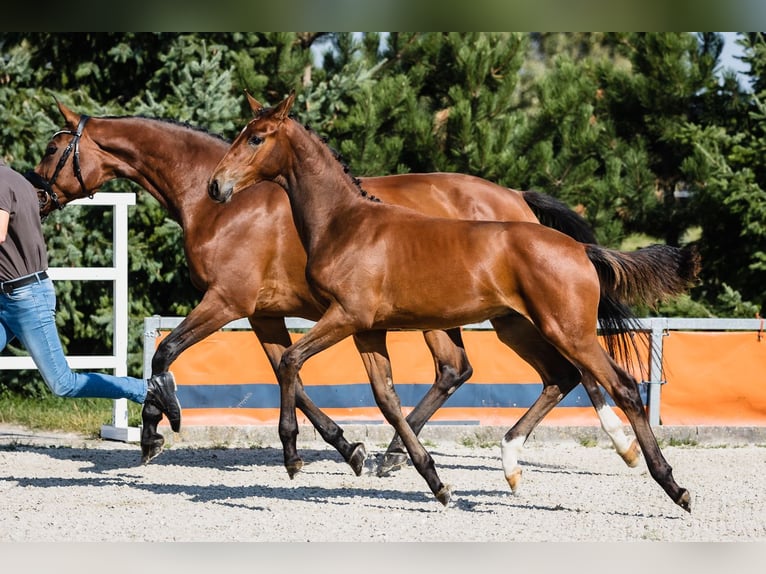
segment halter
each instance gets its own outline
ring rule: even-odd
[[[53,205],[55,210],[64,208],[59,201],[57,194],[52,189],[58,175],[65,164],[71,152],[74,151],[73,162],[73,168],[75,176],[80,184],[83,196],[93,197],[87,190],[82,177],[79,158],[79,142],[85,125],[90,118],[90,116],[83,114],[80,119],[76,131],[66,130],[61,130],[56,132],[51,139],[63,134],[72,135],[72,139],[64,150],[59,160],[51,178],[47,180],[35,172],[30,170],[25,175],[28,181],[43,192],[40,201],[40,210],[50,201]]]

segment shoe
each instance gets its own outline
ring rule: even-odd
[[[147,381],[148,387],[145,402],[155,406],[168,418],[171,427],[174,432],[179,432],[181,425],[181,407],[176,395],[176,384],[173,374],[169,372],[164,372],[153,376]]]

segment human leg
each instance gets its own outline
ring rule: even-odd
[[[55,323],[56,298],[51,279],[21,287],[9,294],[0,295],[0,317],[9,330],[15,334],[30,354],[46,384],[56,396],[75,398],[103,398],[114,399],[125,398],[140,404],[150,401],[166,414],[175,430],[180,429],[180,406],[175,395],[175,383],[170,373],[163,373],[148,380],[127,376],[123,377],[93,372],[75,372],[71,370],[66,360]]]

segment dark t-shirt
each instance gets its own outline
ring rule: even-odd
[[[47,251],[40,220],[38,196],[36,190],[23,176],[0,161],[0,209],[10,214],[6,240],[0,244],[0,281],[5,281],[48,269]]]

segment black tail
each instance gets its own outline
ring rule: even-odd
[[[679,248],[666,245],[653,245],[630,252],[623,252],[594,245],[586,245],[586,253],[597,270],[601,283],[601,290],[622,301],[629,303],[655,306],[657,302],[686,292],[696,280],[700,267],[699,255],[694,247]]]
[[[549,195],[532,191],[522,191],[522,196],[542,224],[557,230],[573,238],[581,243],[596,244],[597,240],[593,231],[586,220],[561,201]]]
[[[636,334],[640,337],[645,335],[638,331],[639,321],[629,306],[617,297],[602,289],[598,312],[598,316],[607,351],[612,357],[625,366],[629,366],[633,356],[637,356],[638,345],[635,339]],[[585,219],[571,209],[563,202],[549,195],[532,191],[522,191],[522,196],[542,224],[568,235],[581,243],[590,244],[597,244],[595,234]],[[649,340],[644,337],[643,345]]]
[[[586,245],[586,252],[597,271],[601,285],[601,298],[599,306],[599,315],[608,350],[611,356],[626,366],[638,349],[635,339],[636,333],[641,337],[642,345],[648,348],[650,334],[637,331],[638,322],[627,304],[645,304],[653,308],[658,301],[686,292],[696,280],[700,269],[700,260],[697,250],[691,247],[679,248],[663,245],[654,245],[628,253],[608,249],[595,245]]]

